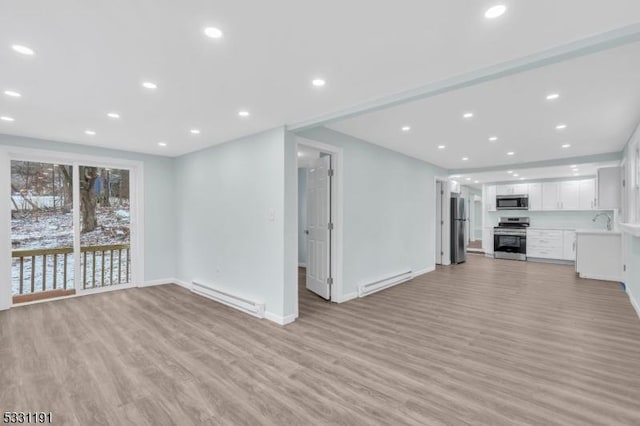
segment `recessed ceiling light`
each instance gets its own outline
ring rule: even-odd
[[[23,55],[32,56],[35,54],[34,50],[30,48],[23,45],[18,45],[16,44],[11,46],[14,51]]]
[[[472,179],[469,177],[466,178],[467,181],[471,181]]]
[[[312,81],[312,85],[316,87],[322,87],[326,85],[326,81],[323,79],[317,78]]]
[[[520,177],[519,180],[524,180],[527,178],[524,177]]]
[[[548,94],[546,97],[547,100],[554,100],[558,99],[560,95],[557,93],[550,93],[552,94]]]
[[[165,142],[158,142],[158,146],[162,147],[166,147],[167,145],[167,143]]]
[[[489,141],[494,142],[498,140],[498,137],[494,136],[490,137],[489,136]]]
[[[558,124],[556,127],[557,130],[563,130],[567,128],[567,125],[565,124]]]
[[[507,155],[510,156],[514,156],[515,154],[515,152],[507,152]]]
[[[243,110],[242,110],[238,112],[238,115],[241,117],[249,117],[250,115],[249,111]]]
[[[469,159],[469,157],[462,157],[462,161],[468,161]]]
[[[471,112],[468,112],[463,114],[463,118],[468,119],[472,118],[475,115]]]
[[[84,133],[88,135],[92,136],[96,135],[96,132],[92,130],[85,130],[85,132]]]
[[[520,175],[516,173],[513,174],[514,177],[518,177]]]
[[[571,144],[564,144],[563,143],[562,148],[567,149],[565,148],[570,148],[571,146]]]
[[[507,171],[508,174],[513,174],[514,172],[510,170],[511,171]]]
[[[447,147],[444,145],[439,145],[437,148],[441,150],[445,149]]]
[[[149,81],[146,81],[142,83],[142,85],[143,87],[151,90],[157,89],[157,84],[154,83]]]
[[[192,134],[197,135],[201,133],[202,132],[198,129],[191,129],[190,132]]]
[[[16,98],[20,98],[22,95],[18,92],[11,90],[5,90],[4,93],[5,95]]]
[[[409,126],[404,126],[400,129],[404,132],[407,132],[411,130],[411,127]]]
[[[474,183],[476,184],[481,183],[477,180],[475,180]]]
[[[15,119],[11,117],[7,116],[0,116],[0,120],[8,122],[12,122],[16,120]]]
[[[507,8],[505,5],[500,4],[498,5],[492,6],[491,8],[487,9],[484,15],[486,19],[493,19],[497,18],[501,16],[505,13]]]
[[[571,165],[570,168],[575,168],[579,166],[576,165]]]
[[[580,176],[580,174],[578,173],[574,173],[574,176]]]
[[[215,27],[208,27],[204,29],[204,31],[205,35],[210,38],[217,39],[223,37],[223,32],[219,29]]]
[[[297,156],[300,157],[304,156],[303,155],[303,152],[297,152]]]
[[[120,118],[120,114],[113,112],[111,112],[107,114],[108,117],[114,119],[118,119]]]

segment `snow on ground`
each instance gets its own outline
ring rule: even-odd
[[[22,250],[73,247],[73,214],[41,210],[37,211],[28,211],[12,212],[12,250]],[[128,206],[109,207],[97,209],[98,228],[92,232],[81,234],[81,246],[95,246],[129,244],[129,215]],[[111,259],[110,252],[106,252],[103,260],[102,253],[98,252],[96,256],[96,283],[92,282],[93,272],[92,254],[87,252],[87,276],[88,288],[112,284],[110,279],[111,269]],[[23,280],[23,294],[31,293],[31,276],[32,272],[31,257],[24,259]],[[14,295],[19,294],[20,258],[12,258],[12,287]],[[42,291],[43,272],[42,268],[43,256],[38,256],[35,261],[35,292]],[[45,290],[53,290],[53,255],[48,255],[47,260]],[[74,261],[72,253],[67,255],[67,288],[74,288]],[[64,255],[58,255],[57,276],[57,288],[63,288],[64,272]],[[114,283],[118,282],[119,263],[117,250],[113,256],[114,270]],[[124,250],[121,265],[122,282],[128,282],[130,277],[126,277],[126,258]],[[105,269],[105,282],[101,283],[103,261]]]

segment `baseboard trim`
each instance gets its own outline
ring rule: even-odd
[[[283,317],[268,311],[265,311],[264,316],[264,318],[277,324],[283,326],[291,323],[295,321],[297,315],[293,314],[289,315]]]
[[[437,266],[433,265],[427,268],[414,272],[412,276],[412,279],[431,272],[435,271],[436,267]]]
[[[627,285],[626,288],[626,292],[630,300],[631,304],[639,318],[640,318],[640,302],[636,300],[634,296]]]
[[[337,303],[344,303],[351,300],[358,298],[358,291],[342,295],[342,297],[341,297],[334,301]]]
[[[193,287],[191,283],[174,278],[172,280],[172,284],[175,284],[189,290],[192,290]]]
[[[618,276],[599,275],[597,274],[594,275],[590,274],[585,274],[579,273],[580,278],[596,280],[607,281],[618,282],[622,282],[622,277]]]
[[[176,278],[166,278],[162,279],[147,281],[138,286],[141,287],[148,287],[162,285],[173,284],[178,285],[187,289],[191,290],[192,286],[191,284]]]
[[[148,281],[146,281],[138,286],[140,287],[149,287],[153,286],[164,285],[173,283],[172,278],[166,278],[164,279],[160,279]]]

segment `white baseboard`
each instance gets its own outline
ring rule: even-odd
[[[162,279],[147,281],[138,286],[141,287],[147,287],[160,285],[175,284],[185,288],[191,290],[192,287],[190,283],[185,282],[176,278],[166,278]]]
[[[342,296],[333,301],[337,303],[342,303],[358,298],[358,293],[357,291],[355,292],[349,293]]]
[[[579,277],[581,278],[588,279],[605,281],[622,282],[622,277],[620,276],[607,275],[591,274],[585,274],[579,273]]]
[[[640,318],[640,301],[636,300],[634,296],[627,285],[625,283],[625,288],[628,296],[630,300],[631,304],[635,310],[639,318]]]
[[[431,266],[426,268],[415,272],[413,274],[413,278],[435,271],[436,267],[437,266],[433,265]]]
[[[288,324],[294,322],[296,318],[296,314],[292,314],[287,316],[280,316],[268,311],[265,311],[264,316],[267,320],[271,321],[283,326]]]
[[[191,283],[177,279],[178,278],[173,278],[172,281],[172,283],[180,286],[186,289],[191,290],[192,290],[193,287]]]
[[[172,278],[166,278],[164,279],[159,279],[155,280],[147,281],[139,285],[139,287],[147,287],[160,285],[164,285],[173,283]]]

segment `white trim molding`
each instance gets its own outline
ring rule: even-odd
[[[343,295],[334,302],[339,303],[344,303],[354,299],[357,299],[358,297],[358,292],[356,291],[354,292],[348,293]]]
[[[424,269],[417,271],[414,272],[412,276],[412,279],[428,273],[432,272],[436,270],[436,268],[435,264]]]
[[[636,299],[627,285],[625,283],[625,289],[628,296],[630,300],[631,304],[639,318],[640,318],[640,301],[636,300]]]
[[[297,315],[293,314],[284,317],[265,310],[264,314],[264,318],[275,323],[283,326],[291,323],[295,321]]]

